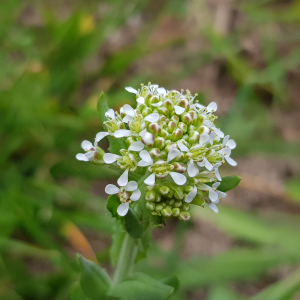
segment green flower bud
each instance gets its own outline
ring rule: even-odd
[[[159,192],[163,195],[167,195],[168,194],[170,190],[169,187],[165,186],[161,186],[159,189]]]
[[[154,123],[150,123],[148,127],[148,131],[151,133],[158,135],[161,133],[161,126],[156,122],[152,122]]]
[[[164,202],[159,203],[165,208],[167,205],[167,204],[168,203]]]
[[[177,128],[177,125],[175,121],[170,121],[168,124],[168,132],[171,133]]]
[[[190,213],[188,212],[180,212],[179,219],[182,221],[186,221],[190,220]]]
[[[183,199],[183,196],[179,196],[181,195],[176,191],[174,191],[174,195],[175,199],[179,200]]]
[[[154,146],[161,150],[162,149],[164,148],[165,144],[165,139],[162,137],[156,137],[154,140]]]
[[[172,121],[176,122],[177,125],[180,119],[179,116],[175,115],[174,114],[171,118],[171,122]]]
[[[177,105],[181,107],[189,109],[190,105],[189,107],[189,101],[186,99],[181,99],[178,103]]]
[[[155,204],[153,202],[149,201],[150,202],[146,202],[146,208],[152,211],[155,209]]]
[[[172,215],[172,210],[169,208],[164,208],[161,212],[162,215],[166,217],[171,217]]]
[[[161,196],[158,192],[155,197],[155,202],[160,202],[161,200]]]
[[[199,141],[200,136],[199,132],[195,131],[194,131],[190,133],[188,141],[190,142],[188,143],[194,143],[198,141]]]
[[[169,197],[167,198],[172,198],[174,195],[174,191],[170,189],[170,190],[167,196]]]
[[[145,107],[142,111],[142,116],[145,117],[150,114],[152,113],[152,112],[151,108],[147,107]]]
[[[176,150],[178,148],[176,143],[172,142],[171,142],[168,144],[167,145],[165,148],[165,149],[168,153],[171,149],[175,148]]]
[[[174,206],[175,202],[175,200],[174,199],[170,199],[168,202],[168,203],[170,206]]]
[[[156,195],[155,191],[151,190],[152,191],[148,191],[146,194],[145,199],[148,201],[154,201],[156,196]]]
[[[191,185],[186,185],[184,188],[184,192],[189,193],[192,191],[193,191],[194,187]],[[190,179],[195,179],[193,178],[192,178]]]
[[[177,217],[178,217],[180,213],[180,209],[178,208],[173,208],[172,211],[172,216]]]
[[[152,97],[151,98],[149,101],[150,104],[155,104],[159,102],[160,102],[160,100],[158,96],[156,95]]]
[[[193,120],[192,116],[188,113],[185,113],[181,118],[182,122],[188,125],[192,124]]]
[[[210,133],[210,129],[209,128],[205,126],[201,126],[201,128],[200,126],[198,131],[200,134],[204,133],[209,134]]]
[[[129,146],[133,143],[137,141],[135,140],[131,137],[128,137],[126,140],[126,142]]]
[[[161,156],[161,151],[157,148],[153,148],[149,151],[149,155],[150,154],[152,158],[159,159]]]
[[[175,200],[174,207],[176,208],[180,208],[182,205],[183,204],[182,201],[178,200],[176,202]]]
[[[183,173],[186,172],[187,168],[185,164],[177,162],[174,162],[172,165],[174,166],[174,170],[179,173]]]
[[[164,209],[164,208],[161,204],[157,204],[155,207],[155,211],[160,211]]]
[[[169,111],[166,107],[162,106],[160,107],[157,108],[157,109],[159,112],[160,113],[166,116],[170,115],[169,114]]]
[[[186,212],[190,210],[190,205],[187,203],[183,203],[182,208],[181,206],[181,211],[185,211]]]
[[[184,132],[182,133],[186,133],[188,128],[188,126],[182,122],[179,122],[178,124],[178,128],[179,128]]]
[[[146,146],[150,147],[153,147],[154,143],[154,135],[148,132],[147,132],[143,135],[142,140],[142,141]]]
[[[169,137],[169,133],[164,129],[162,130],[161,131],[160,136],[164,138],[165,140]]]
[[[174,141],[176,141],[180,139],[181,139],[181,138],[183,135],[183,133],[181,129],[180,128],[176,128],[171,135],[171,139]]]
[[[174,104],[173,104],[172,100],[168,99],[167,98],[164,102],[164,107],[168,108],[167,109],[172,111],[173,109]]]

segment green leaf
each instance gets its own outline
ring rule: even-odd
[[[110,296],[118,297],[123,300],[163,300],[167,299],[173,292],[174,288],[155,280],[147,275],[142,273],[135,273],[130,279],[117,284],[115,287],[110,290],[109,295]]]
[[[234,188],[238,185],[241,180],[242,179],[238,176],[225,176],[227,177],[223,177],[221,183],[218,188],[219,191],[226,192]]]
[[[240,295],[226,287],[222,286],[213,286],[210,290],[207,300],[238,300],[247,299],[241,295]]]
[[[295,298],[292,298],[295,294],[297,292],[300,290],[300,270],[298,270],[288,277],[268,287],[258,294],[252,298],[250,299],[255,300],[264,300],[268,299],[277,300],[290,300]]]
[[[76,283],[72,289],[71,294],[71,300],[88,300],[90,299],[86,297],[81,288],[79,283]]]
[[[197,194],[191,203],[192,204],[200,206],[204,206],[203,205],[205,201],[199,194]]]
[[[119,218],[119,216],[117,212],[117,209],[120,204],[120,199],[115,195],[110,195],[107,200],[106,208],[111,212],[112,216],[112,217]]]
[[[105,270],[99,266],[83,257],[79,254],[77,254],[77,258],[80,264],[81,275],[80,276],[80,282],[81,288],[85,295],[93,300],[107,299],[107,292],[110,288],[111,282],[110,278]]]
[[[130,207],[128,212],[124,217],[124,226],[126,231],[135,239],[141,238],[143,234],[144,230],[144,228],[142,224],[135,213]]]
[[[150,244],[151,236],[151,232],[150,230],[146,230],[143,234],[140,240],[138,240],[137,244],[138,248],[138,252],[136,256],[135,263],[136,263],[140,260],[147,257],[147,252]]]
[[[171,275],[173,276],[169,276],[160,280],[160,282],[164,283],[165,284],[174,288],[174,291],[172,292],[176,292],[178,289],[180,284],[179,281],[178,277],[175,275]]]
[[[98,115],[102,123],[103,123],[108,120],[105,115],[109,108],[105,99],[104,94],[102,91],[97,102],[97,107]],[[110,152],[116,154],[120,154],[120,150],[125,148],[124,141],[124,139],[116,138],[112,136],[108,136],[109,144],[110,144],[109,151]]]

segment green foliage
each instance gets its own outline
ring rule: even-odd
[[[168,299],[171,294],[172,294],[174,289],[170,286],[155,280],[145,274],[139,273],[135,273],[129,279],[118,284],[109,291],[109,296],[117,297],[118,299],[127,300],[163,300]]]
[[[93,300],[98,300],[99,298],[106,299],[107,292],[110,287],[111,283],[110,279],[106,271],[102,268],[91,261],[88,260],[78,254],[77,258],[79,262],[80,266],[80,285],[82,290],[86,296]]]
[[[141,238],[144,232],[144,228],[139,219],[134,211],[130,208],[128,212],[124,217],[124,225],[125,229],[129,234],[131,236],[135,239],[137,239]]]
[[[218,191],[219,190],[223,192],[226,192],[236,187],[239,183],[241,179],[239,176],[225,176],[227,177],[223,177],[221,183],[218,187]]]
[[[120,200],[117,195],[110,195],[107,200],[106,207],[111,214],[113,218],[119,218],[119,216],[117,212],[117,209],[120,204]]]

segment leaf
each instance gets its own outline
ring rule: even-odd
[[[124,226],[126,231],[135,239],[141,238],[143,234],[144,230],[143,226],[135,213],[130,207],[128,212],[124,217]]]
[[[264,300],[268,299],[277,300],[283,300],[294,299],[292,298],[300,289],[300,270],[298,270],[288,277],[282,280],[271,285],[255,296],[250,299],[255,300]]]
[[[228,288],[223,286],[213,286],[211,289],[207,298],[207,300],[238,300],[247,299],[244,297],[234,292]]]
[[[76,283],[72,289],[71,294],[71,300],[88,300],[90,299],[86,297],[81,288],[79,284],[80,283]]]
[[[163,300],[167,299],[173,292],[174,288],[155,280],[147,275],[142,273],[135,273],[130,279],[117,284],[115,287],[110,290],[109,295],[110,296],[118,297],[123,300]]]
[[[140,260],[147,257],[147,252],[150,244],[151,236],[151,231],[149,230],[145,230],[140,240],[139,239],[137,243],[138,249],[138,251],[136,256],[135,263],[136,263]]]
[[[199,206],[203,206],[203,205],[205,201],[199,194],[197,194],[190,204],[198,205]]]
[[[164,283],[165,284],[174,288],[174,291],[172,292],[176,292],[178,290],[180,283],[178,277],[175,275],[171,275],[173,276],[169,276],[160,280],[160,282]]]
[[[83,257],[79,254],[77,254],[77,258],[80,264],[81,275],[80,276],[80,284],[83,292],[87,296],[93,300],[107,299],[107,292],[110,288],[111,282],[110,278],[105,270],[99,266]]]
[[[241,179],[239,176],[225,176],[227,177],[223,177],[221,183],[217,189],[220,191],[225,192],[226,192],[236,187],[239,183]]]
[[[103,123],[108,120],[105,114],[109,109],[109,108],[106,101],[104,97],[104,93],[102,91],[97,102],[97,107],[98,115],[102,123]],[[116,138],[112,136],[108,136],[109,144],[110,144],[109,151],[109,152],[120,155],[120,150],[125,148],[124,141],[124,139]]]
[[[110,195],[107,200],[106,208],[111,212],[112,216],[113,217],[118,218],[120,217],[117,212],[117,209],[120,204],[120,199],[115,195]]]

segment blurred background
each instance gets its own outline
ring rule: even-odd
[[[221,176],[236,174],[243,178],[238,188],[230,192],[219,207],[219,214],[197,207],[192,211],[192,221],[187,223],[170,220],[165,228],[153,230],[153,242],[149,249],[149,259],[138,261],[137,270],[145,272],[156,278],[176,274],[181,282],[180,288],[171,299],[206,299],[210,300],[249,299],[270,286],[278,290],[279,299],[299,299],[300,279],[300,180],[300,0],[252,0],[247,1],[219,0],[103,1],[27,0],[0,1],[0,300],[69,300],[78,279],[78,268],[75,258],[77,252],[92,260],[97,261],[111,273],[110,248],[114,221],[106,210],[104,188],[106,184],[115,182],[115,174],[108,169],[75,160],[75,154],[81,151],[80,144],[83,139],[93,140],[96,133],[101,131],[101,124],[97,116],[96,103],[101,90],[105,92],[110,106],[116,109],[126,103],[134,105],[134,96],[124,91],[125,86],[139,87],[140,83],[152,82],[168,89],[190,89],[204,105],[214,101],[218,104],[218,127],[235,139],[238,145],[231,156],[239,162],[237,167],[223,167]],[[280,288],[292,287],[292,291],[282,294]],[[266,297],[257,299],[274,300]]]

